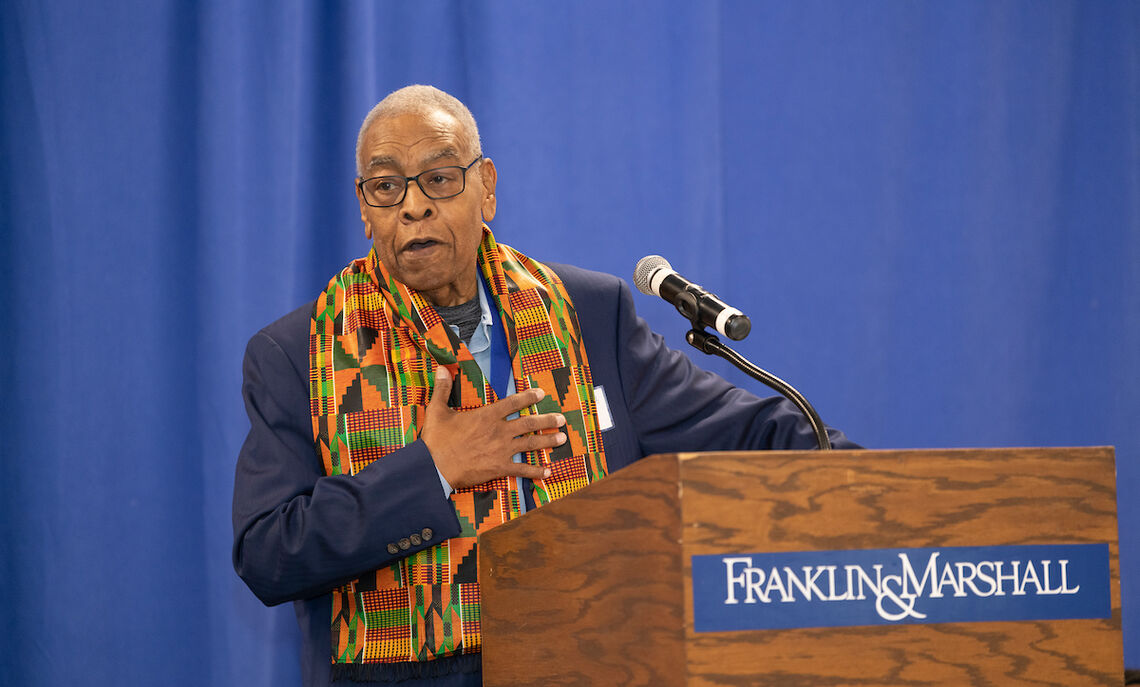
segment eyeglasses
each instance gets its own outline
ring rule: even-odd
[[[452,166],[429,169],[411,177],[395,176],[380,176],[358,180],[358,186],[366,203],[374,207],[389,207],[401,204],[407,194],[408,182],[415,181],[427,198],[438,200],[457,196],[465,190],[465,176],[467,171],[484,157],[480,155],[467,166]]]

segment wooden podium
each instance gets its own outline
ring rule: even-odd
[[[601,481],[487,533],[480,542],[484,685],[505,685],[1122,685],[1123,678],[1114,460],[1112,448],[1007,449],[798,452],[784,451],[661,455],[647,458]],[[1110,617],[1088,619],[936,623],[695,632],[692,559],[695,555],[1061,544],[1107,544]]]

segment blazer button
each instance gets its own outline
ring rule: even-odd
[[[410,548],[411,544],[408,538],[403,538],[399,540],[398,545],[401,550],[407,550]]]
[[[419,546],[423,543],[420,534],[414,533],[410,535],[409,539],[412,545]]]
[[[421,532],[421,536],[424,541],[430,541],[434,535],[433,529],[424,527]]]
[[[387,546],[388,553],[394,555],[399,553],[399,549],[396,544],[390,542]]]

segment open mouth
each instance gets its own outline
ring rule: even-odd
[[[404,250],[405,251],[415,252],[424,250],[438,245],[438,242],[432,239],[426,239],[422,240],[415,240],[405,245]]]

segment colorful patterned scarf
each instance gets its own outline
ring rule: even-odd
[[[416,440],[433,384],[436,364],[449,368],[460,412],[496,401],[496,394],[469,351],[421,295],[390,277],[374,250],[336,275],[317,301],[312,315],[310,349],[310,397],[315,441],[328,475],[355,474],[370,464]],[[335,677],[366,677],[369,665],[431,660],[442,656],[477,653],[481,647],[477,549],[478,534],[520,515],[520,496],[515,478],[500,478],[479,486],[457,490],[451,497],[463,533],[332,591],[332,659]],[[536,406],[539,413],[560,412],[565,416],[568,441],[557,448],[524,454],[531,465],[551,466],[552,477],[533,482],[533,499],[538,507],[606,476],[606,461],[599,431],[590,370],[573,305],[559,278],[547,267],[496,241],[485,226],[477,263],[501,315],[511,357],[516,392],[540,386],[547,394]]]

